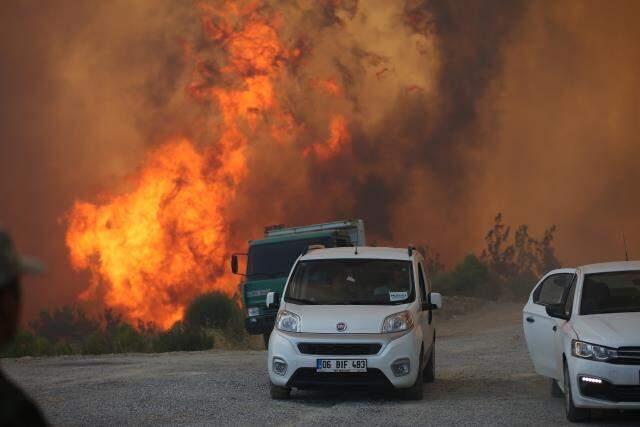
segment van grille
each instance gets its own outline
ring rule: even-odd
[[[347,387],[364,388],[368,390],[372,387],[381,388],[391,388],[392,385],[383,372],[378,369],[370,368],[365,372],[343,373],[332,373],[316,372],[315,368],[298,368],[291,377],[287,383],[287,387],[295,387],[301,389],[316,389],[328,387]]]
[[[343,344],[333,343],[299,343],[298,346],[299,351],[304,354],[317,355],[373,355],[379,352],[381,348],[381,344],[377,343],[347,343]]]

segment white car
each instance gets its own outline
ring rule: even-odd
[[[569,421],[580,421],[588,419],[592,408],[605,409],[640,409],[640,262],[615,262],[583,266],[576,269],[563,269],[551,271],[536,285],[523,311],[523,326],[529,353],[537,373],[552,379],[552,394],[558,398],[564,394],[566,414]]]
[[[373,247],[342,248],[312,249],[300,257],[293,266],[282,297],[273,293],[267,294],[267,306],[279,305],[275,328],[271,334],[268,349],[268,371],[271,383],[271,397],[277,399],[288,399],[292,389],[313,389],[329,387],[383,387],[404,389],[405,398],[422,399],[424,382],[433,382],[435,373],[435,327],[433,319],[433,310],[442,306],[441,294],[432,293],[430,284],[426,277],[423,257],[413,248],[404,249]]]

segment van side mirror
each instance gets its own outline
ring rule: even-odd
[[[280,304],[280,296],[278,293],[274,292],[268,292],[266,296],[266,307],[269,308],[279,308]]]
[[[442,306],[442,298],[441,294],[437,293],[430,293],[429,296],[430,302],[422,304],[422,310],[431,310],[440,309]]]
[[[569,320],[569,316],[566,315],[563,304],[554,304],[546,306],[546,310],[547,314],[551,317],[565,320]]]
[[[431,294],[430,292],[430,300],[432,308],[433,309],[441,309],[443,304],[442,303],[442,296],[440,293],[436,293],[432,292]]]

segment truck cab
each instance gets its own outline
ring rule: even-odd
[[[270,226],[266,228],[264,238],[249,241],[247,254],[233,254],[231,262],[232,271],[237,274],[243,274],[238,272],[238,256],[247,256],[246,269],[242,283],[241,290],[245,312],[245,328],[249,334],[263,335],[266,346],[275,321],[277,308],[267,309],[265,303],[267,293],[272,292],[282,294],[283,289],[291,268],[299,256],[307,251],[309,247],[318,246],[327,248],[366,245],[363,220],[358,219],[287,228],[282,225]]]

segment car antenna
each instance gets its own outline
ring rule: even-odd
[[[625,252],[625,257],[626,261],[629,261],[628,250],[626,241],[625,236],[623,231],[622,234],[622,235]]]

